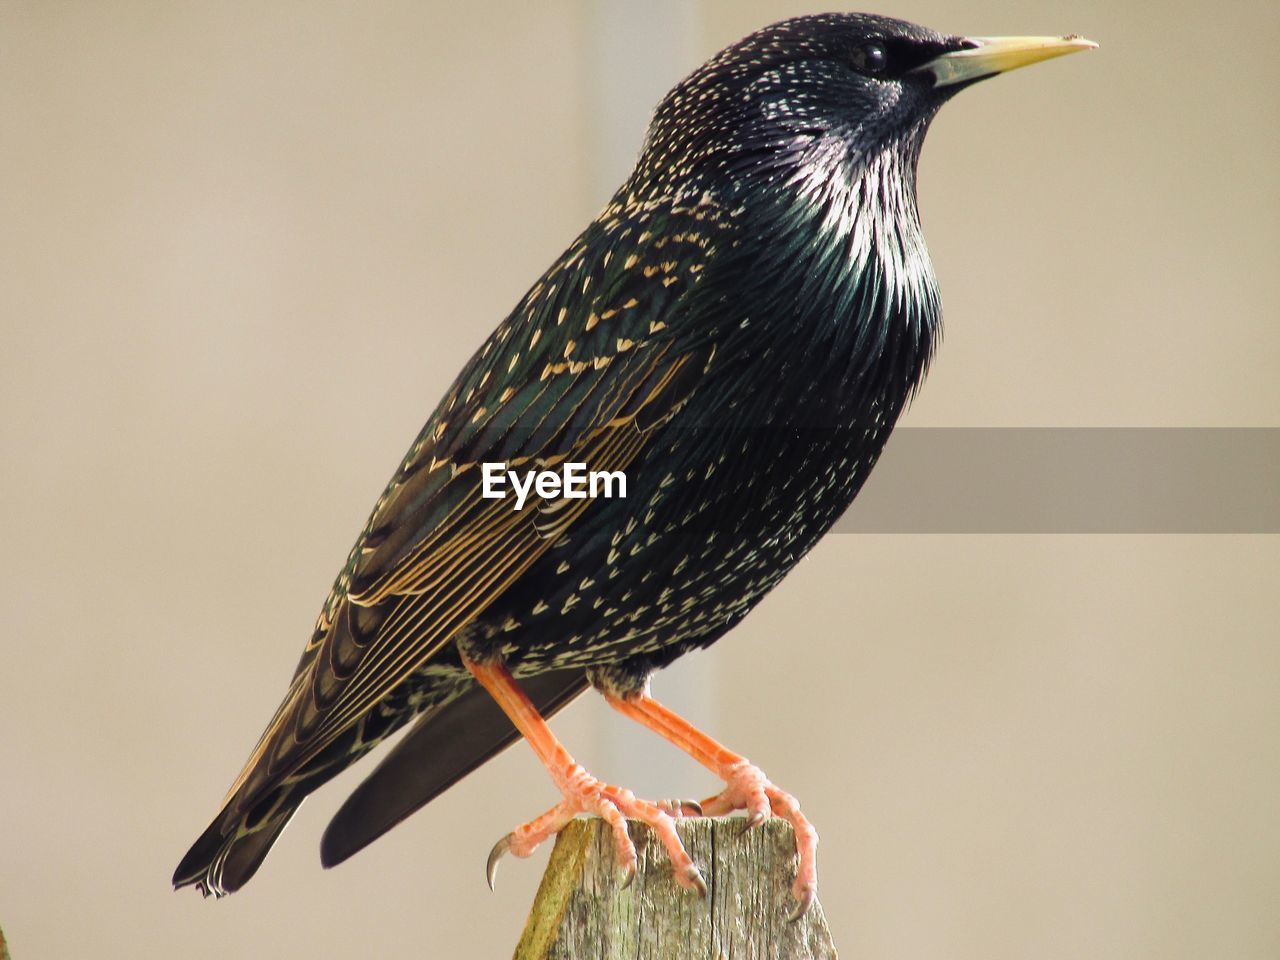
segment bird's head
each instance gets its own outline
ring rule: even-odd
[[[1096,45],[1079,38],[970,38],[944,35],[904,21],[864,14],[849,13],[799,17],[768,26],[722,51],[676,86],[657,107],[631,189],[674,192],[749,181],[749,185],[790,175],[808,157],[837,153],[857,167],[888,151],[914,163],[929,122],[941,105],[961,88],[998,73]]]

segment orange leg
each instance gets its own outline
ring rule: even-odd
[[[634,878],[637,858],[636,850],[627,830],[627,816],[649,824],[666,848],[678,883],[705,896],[707,885],[676,834],[671,813],[681,814],[679,803],[667,808],[636,798],[631,791],[600,782],[576,763],[504,665],[499,662],[477,663],[463,656],[463,662],[517,727],[548,771],[565,799],[540,816],[520,826],[497,843],[490,855],[485,871],[492,889],[498,861],[507,851],[518,857],[528,857],[544,840],[557,833],[579,813],[599,815],[611,826],[626,885]]]
[[[816,896],[817,887],[816,862],[817,832],[801,812],[796,799],[774,786],[759,769],[742,756],[728,749],[652,698],[646,692],[627,700],[605,692],[605,699],[613,708],[657,733],[713,772],[727,784],[725,790],[701,804],[707,816],[718,816],[743,808],[748,814],[747,827],[758,825],[772,814],[788,820],[795,830],[799,862],[793,893],[798,903],[792,919],[801,917]]]

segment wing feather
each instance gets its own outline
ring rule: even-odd
[[[531,566],[592,505],[590,499],[536,501],[517,512],[507,500],[482,498],[480,463],[497,459],[513,466],[549,468],[567,460],[588,463],[593,470],[625,470],[641,452],[656,426],[674,414],[697,386],[713,354],[693,337],[684,345],[677,335],[681,299],[694,290],[713,245],[706,240],[716,217],[706,198],[692,208],[658,204],[641,212],[654,223],[651,231],[626,216],[601,217],[564,255],[471,360],[414,443],[377,505],[326,603],[288,692],[227,798],[236,811],[246,811],[263,792],[318,756],[374,705],[419,670]],[[679,250],[634,244],[636,236],[660,236],[680,217],[699,226]],[[629,236],[634,253],[624,257],[614,252]],[[598,276],[594,299],[585,294]]]

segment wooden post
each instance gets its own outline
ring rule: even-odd
[[[675,884],[666,853],[645,825],[630,824],[639,852],[638,874],[629,889],[620,889],[618,864],[610,831],[601,819],[575,820],[559,835],[515,955],[515,960],[834,960],[836,955],[820,904],[814,902],[805,916],[792,924],[786,919],[796,906],[790,892],[796,863],[794,833],[788,823],[775,817],[744,833],[742,818],[693,818],[676,820],[679,835],[707,882],[709,893],[705,900]]]

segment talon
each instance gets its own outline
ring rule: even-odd
[[[692,816],[703,816],[703,808],[698,802],[684,799],[667,799],[657,802],[655,805],[674,818],[680,818]]]
[[[637,871],[635,865],[629,865],[621,871],[622,876],[619,885],[619,890],[625,890],[631,886],[635,879]]]
[[[606,700],[614,709],[658,733],[722,779],[726,785],[721,792],[704,800],[699,807],[699,815],[717,817],[743,809],[747,814],[741,833],[759,825],[773,815],[788,822],[794,830],[798,862],[792,890],[798,904],[789,919],[794,921],[802,917],[816,897],[817,885],[816,862],[817,832],[802,813],[796,799],[770,783],[761,770],[744,757],[729,750],[653,699],[646,689],[625,699],[605,691]],[[669,819],[664,816],[656,822],[649,821],[668,850],[677,871],[674,876],[681,885],[699,889],[705,897],[705,884],[672,830]]]
[[[695,865],[691,864],[685,874],[686,881],[693,886],[700,898],[705,900],[708,895],[708,889],[705,881],[700,871]]]
[[[815,898],[814,890],[806,888],[797,898],[797,903],[795,909],[787,916],[787,924],[795,923],[805,915]]]
[[[495,891],[496,873],[499,861],[504,855],[510,851],[511,836],[508,834],[500,839],[493,847],[488,856],[485,869],[487,883],[491,891]]]

